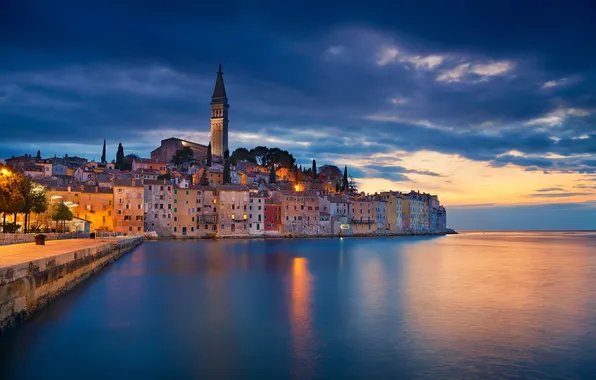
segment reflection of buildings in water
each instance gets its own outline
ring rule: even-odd
[[[290,315],[290,320],[293,343],[293,375],[307,378],[313,374],[315,357],[314,336],[313,331],[311,309],[311,291],[312,279],[308,269],[308,262],[306,258],[300,257],[294,257],[292,264],[291,292]]]
[[[405,319],[410,331],[434,349],[441,349],[473,355],[503,355],[503,350],[514,349],[511,355],[523,356],[528,350],[539,346],[565,344],[582,336],[586,318],[590,318],[588,290],[596,287],[596,279],[590,279],[589,270],[585,270],[589,256],[586,248],[570,247],[564,251],[553,250],[548,243],[537,241],[524,242],[488,241],[484,240],[466,241],[456,244],[448,239],[430,244],[408,246],[403,279]]]

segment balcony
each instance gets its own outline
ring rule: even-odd
[[[374,224],[377,222],[374,220],[362,220],[354,218],[352,222],[352,224],[370,225]]]

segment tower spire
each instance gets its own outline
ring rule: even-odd
[[[210,106],[211,106],[211,138],[212,154],[215,156],[223,157],[224,152],[228,150],[228,110],[229,106],[223,78],[223,74],[221,64],[219,64],[215,86]]]
[[[213,95],[212,98],[212,104],[215,103],[222,103],[226,101],[227,101],[227,96],[223,79],[223,73],[221,70],[221,63],[219,66],[219,70],[217,73],[217,77]]]

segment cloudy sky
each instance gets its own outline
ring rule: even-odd
[[[359,5],[306,1],[232,2],[146,2],[129,0],[111,1],[58,1],[6,0],[0,2],[0,158],[41,150],[43,156],[70,154],[99,159],[104,137],[108,140],[108,156],[115,156],[117,143],[122,142],[126,152],[146,156],[165,138],[174,136],[205,143],[209,140],[209,104],[218,64],[222,63],[230,105],[230,147],[277,146],[291,151],[301,164],[347,164],[363,190],[370,192],[388,189],[436,192],[450,211],[450,224],[457,228],[596,228],[596,43],[596,4],[592,0],[483,2],[475,1],[366,2]]]

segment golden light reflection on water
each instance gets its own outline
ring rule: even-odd
[[[551,239],[525,239],[521,245],[518,236],[503,234],[494,237],[467,235],[461,235],[427,243],[408,246],[405,274],[403,278],[405,318],[415,336],[429,349],[446,349],[474,356],[502,357],[500,350],[513,347],[520,356],[528,355],[528,350],[538,348],[550,348],[569,343],[585,334],[586,319],[590,315],[589,284],[595,281],[588,275],[595,272],[594,262],[587,253],[592,249],[584,244],[574,245],[567,241],[562,251],[559,242]],[[553,341],[553,336],[564,337],[565,341]]]
[[[293,363],[293,373],[302,378],[308,378],[314,370],[313,354],[314,342],[313,324],[311,312],[312,277],[308,269],[308,259],[301,257],[294,257],[292,263],[291,291],[290,306],[290,320],[292,337]]]

